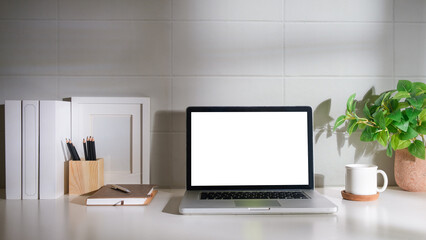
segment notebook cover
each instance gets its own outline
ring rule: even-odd
[[[156,191],[153,190],[156,185],[136,184],[119,184],[123,187],[129,189],[132,193],[125,193],[111,188],[111,185],[106,185],[102,187],[95,193],[86,200],[86,205],[147,205],[152,200],[153,196]],[[129,204],[125,204],[126,200],[129,201],[138,201],[138,203]],[[150,193],[151,191],[151,195],[147,195]]]

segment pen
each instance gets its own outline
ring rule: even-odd
[[[112,189],[120,191],[127,193],[131,193],[132,192],[128,189],[118,185],[114,184],[111,186]]]

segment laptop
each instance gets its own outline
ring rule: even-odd
[[[186,191],[179,207],[180,214],[295,214],[318,213],[337,213],[337,206],[314,190],[314,177],[312,127],[312,108],[307,106],[277,106],[275,107],[188,107],[186,111],[187,123],[187,169],[186,178],[187,184]]]

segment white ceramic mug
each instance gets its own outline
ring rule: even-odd
[[[379,192],[383,192],[387,188],[388,182],[387,174],[383,171],[378,169],[377,165],[367,164],[350,164],[346,166],[345,187],[345,191],[352,194],[359,195],[373,195]],[[383,187],[379,188],[377,186],[377,174],[380,173],[384,179]]]

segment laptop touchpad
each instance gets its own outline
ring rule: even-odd
[[[276,207],[281,206],[278,201],[274,200],[267,200],[257,199],[253,199],[251,200],[234,200],[236,207],[252,208],[261,207]]]

